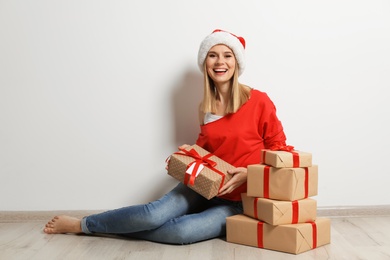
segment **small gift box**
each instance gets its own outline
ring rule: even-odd
[[[269,199],[253,197],[249,197],[246,193],[242,193],[243,211],[244,214],[253,218],[266,222],[267,224],[274,225],[291,224],[304,223],[309,221],[313,221],[316,219],[317,211],[317,201],[309,198],[300,200],[290,201],[273,200]]]
[[[247,186],[247,195],[251,197],[267,198],[270,199],[292,201],[306,198],[317,195],[318,191],[318,166],[314,165],[310,167],[298,168],[277,168],[262,164],[256,164],[247,166],[248,173]]]
[[[226,238],[227,242],[235,243],[244,245],[290,253],[294,254],[298,254],[330,243],[331,221],[327,218],[318,218],[313,222],[296,224],[280,225],[274,226],[241,214],[226,218],[227,233]]]
[[[265,149],[261,151],[261,163],[269,165],[277,168],[290,167],[308,167],[312,166],[312,155],[311,153],[293,150],[289,151],[281,151],[269,150]]]
[[[173,154],[170,157],[168,165],[168,174],[186,185],[207,199],[210,199],[214,197],[218,194],[220,188],[232,177],[227,171],[236,168],[200,147],[196,145],[194,145]]]

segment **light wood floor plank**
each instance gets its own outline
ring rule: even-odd
[[[215,239],[185,246],[167,245],[137,240],[119,238],[114,236],[101,237],[82,235],[48,235],[41,232],[45,222],[41,221],[33,221],[0,223],[0,260],[13,260],[80,259],[84,260],[117,259],[161,259],[165,260],[184,259],[224,260],[237,259],[263,259],[282,260],[297,259],[301,260],[344,259],[348,260],[355,259],[383,260],[390,259],[390,216],[371,216],[367,217],[332,217],[331,244],[297,255],[289,254],[230,243],[222,239]]]

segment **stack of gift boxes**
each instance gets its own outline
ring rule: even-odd
[[[296,254],[304,252],[326,244],[330,243],[330,218],[317,218],[317,201],[309,197],[317,195],[318,187],[318,165],[312,165],[312,154],[298,151],[278,151],[262,150],[262,164],[248,165],[247,193],[242,195],[244,214],[227,217],[227,241],[240,244],[279,251]]]
[[[248,165],[247,193],[242,194],[244,214],[231,216],[226,219],[227,241],[229,242],[284,252],[298,254],[326,244],[330,243],[330,218],[317,218],[317,202],[310,197],[317,195],[318,187],[318,165],[312,165],[312,154],[299,151],[278,151],[262,150],[262,164]],[[168,174],[180,181],[204,197],[210,199],[216,196],[219,190],[232,176],[226,172],[234,167],[200,147],[194,144],[171,155],[168,161]]]

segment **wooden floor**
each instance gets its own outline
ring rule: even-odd
[[[229,243],[223,239],[215,239],[190,245],[180,246],[167,245],[143,241],[123,239],[112,237],[100,237],[81,235],[48,235],[41,232],[46,221],[38,220],[23,220],[19,222],[6,222],[0,223],[0,260],[27,259],[51,260],[58,259],[80,259],[84,260],[93,259],[170,259],[200,259],[204,260],[211,259],[221,259],[225,260],[234,259],[339,259],[380,259],[390,259],[390,216],[361,216],[359,217],[330,217],[332,222],[331,237],[331,244],[297,255],[256,248]]]

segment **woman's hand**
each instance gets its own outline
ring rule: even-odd
[[[228,175],[229,174],[234,176],[219,190],[219,192],[218,196],[221,196],[230,193],[235,189],[247,181],[247,168],[242,167],[238,167],[233,170],[228,171]]]

